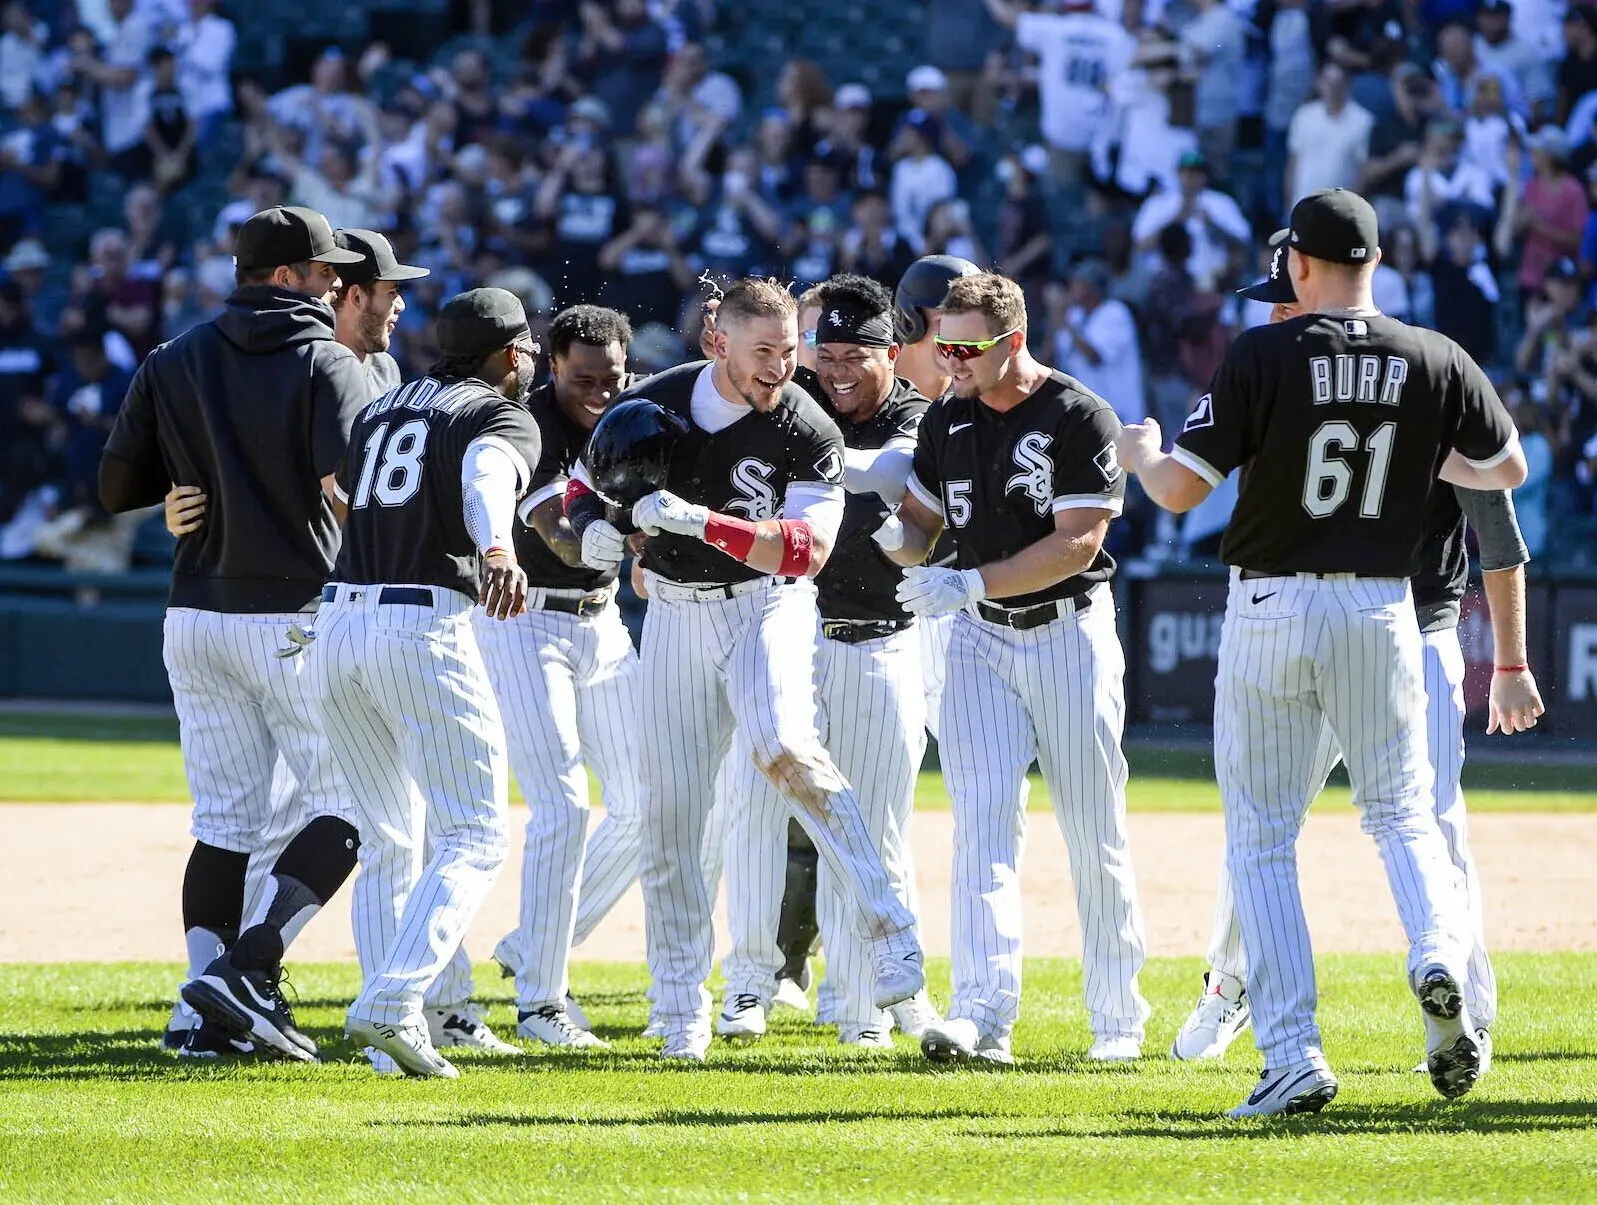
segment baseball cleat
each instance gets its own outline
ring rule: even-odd
[[[1444,1098],[1453,1099],[1468,1093],[1479,1078],[1482,1060],[1482,1049],[1475,1028],[1470,1024],[1459,985],[1452,975],[1439,967],[1425,971],[1416,991],[1426,1026],[1426,1063],[1434,1087]]]
[[[664,1041],[660,1056],[665,1059],[696,1063],[704,1063],[711,1041],[709,1025],[693,1018],[685,1023],[674,1024],[663,1019],[660,1023]]]
[[[873,942],[875,979],[873,1003],[877,1009],[886,1009],[911,998],[925,988],[924,963],[923,953],[912,931],[905,932]]]
[[[922,1053],[929,1061],[943,1063],[959,1062],[974,1058],[982,1037],[972,1020],[950,1018],[927,1028],[921,1038]]]
[[[731,1042],[754,1042],[764,1037],[767,1030],[766,1010],[756,995],[743,992],[728,999],[716,1022],[716,1033]]]
[[[909,999],[892,1006],[891,1011],[898,1029],[909,1037],[920,1039],[929,1027],[940,1022],[941,1017],[931,1003],[926,991],[923,989]]]
[[[1480,1063],[1476,1078],[1477,1082],[1489,1072],[1492,1062],[1492,1040],[1489,1030],[1481,1027],[1475,1030],[1477,1043],[1480,1048]],[[1421,1074],[1429,1074],[1430,1070],[1427,1059],[1423,1059],[1412,1068],[1412,1073]]]
[[[1009,1037],[984,1036],[978,1043],[975,1049],[975,1057],[979,1060],[1003,1066],[1012,1066],[1015,1062],[1011,1048],[1011,1043]]]
[[[1244,1102],[1231,1110],[1226,1116],[1235,1119],[1256,1116],[1288,1115],[1318,1112],[1335,1097],[1339,1084],[1321,1055],[1284,1069],[1263,1071],[1254,1090]]]
[[[202,975],[183,986],[181,992],[184,1001],[200,1015],[220,1026],[235,1037],[253,1040],[258,1047],[266,1047],[295,1061],[317,1061],[316,1044],[297,1029],[291,1008],[281,993],[284,969],[240,971],[233,966],[228,955],[224,954],[213,961]]]
[[[456,1008],[426,1008],[423,1013],[434,1048],[449,1047],[468,1048],[495,1055],[520,1055],[524,1052],[519,1048],[499,1038],[488,1024],[480,1008],[469,1003]]]
[[[1251,1022],[1251,1010],[1241,982],[1231,977],[1212,971],[1205,974],[1205,989],[1174,1040],[1169,1054],[1178,1061],[1220,1059],[1234,1040]]]
[[[161,1039],[162,1050],[175,1053],[185,1044],[192,1030],[198,1027],[202,1020],[195,1011],[179,998],[174,1005],[168,1025],[164,1030]]]
[[[591,1031],[592,1025],[586,1013],[572,993],[568,991],[565,995],[564,1002],[565,1011],[572,1023],[581,1029]]]
[[[796,980],[784,977],[778,980],[775,993],[771,1003],[772,1009],[785,1008],[807,1015],[811,1012],[811,1005],[806,991]]]
[[[498,940],[492,952],[492,959],[499,967],[502,978],[514,978],[518,972],[521,961],[516,951],[520,930],[515,930]]]
[[[840,1044],[864,1050],[875,1051],[893,1051],[895,1047],[889,1032],[881,1028],[850,1026],[841,1030],[839,1040]]]
[[[1142,1057],[1141,1044],[1136,1038],[1122,1036],[1116,1037],[1102,1037],[1095,1040],[1088,1051],[1087,1057],[1089,1061],[1100,1063],[1119,1063],[1136,1061]]]
[[[375,1074],[386,1077],[401,1077],[405,1074],[391,1056],[369,1046],[363,1048],[362,1052],[369,1062]]]
[[[659,1039],[665,1036],[666,1028],[663,1021],[652,1016],[640,1036],[647,1039]]]
[[[573,1049],[607,1049],[609,1044],[587,1030],[576,1025],[563,1003],[555,1002],[518,1012],[517,1036],[538,1041],[548,1046]]]
[[[253,1055],[256,1048],[251,1041],[234,1037],[220,1026],[202,1020],[200,1024],[184,1032],[184,1040],[175,1052],[178,1057],[184,1059],[213,1060],[223,1057],[238,1057]]]
[[[426,1024],[418,1020],[395,1024],[352,1017],[346,1018],[346,1034],[359,1046],[368,1046],[380,1053],[388,1055],[406,1075],[418,1077],[459,1078],[459,1071],[433,1047]]]

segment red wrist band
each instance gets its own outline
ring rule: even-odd
[[[754,522],[712,511],[706,523],[704,537],[705,542],[741,562],[745,562],[753,549],[757,538],[757,528]]]
[[[586,496],[594,495],[594,491],[581,481],[573,478],[569,481],[563,496],[563,508],[569,513],[572,504]]]
[[[1507,673],[1522,672],[1528,671],[1528,665],[1520,664],[1521,665],[1494,666],[1494,671]]]
[[[807,522],[800,520],[780,520],[783,539],[783,558],[778,570],[778,576],[805,576],[812,562],[813,550],[813,533]]]

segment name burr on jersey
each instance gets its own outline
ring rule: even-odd
[[[532,392],[527,405],[540,433],[542,450],[520,511],[523,516],[551,498],[560,497],[590,434],[565,416],[555,399],[552,383],[547,383]],[[617,570],[597,570],[569,565],[553,552],[533,528],[519,517],[514,534],[516,555],[532,586],[554,589],[599,590],[617,579]]]
[[[463,518],[462,464],[468,447],[478,439],[493,438],[517,461],[520,480],[527,483],[541,451],[538,429],[526,409],[477,380],[445,384],[425,376],[368,404],[354,422],[347,454],[335,480],[349,511],[334,580],[351,584],[397,583],[448,587],[475,599],[479,591],[480,556]]]
[[[1220,548],[1224,562],[1261,573],[1351,573],[1375,577],[1412,577],[1419,568],[1419,550],[1432,489],[1446,452],[1455,448],[1474,464],[1491,465],[1507,454],[1515,429],[1484,372],[1447,337],[1382,316],[1346,317],[1316,314],[1246,331],[1230,347],[1208,394],[1197,402],[1172,450],[1175,458],[1215,486],[1233,469],[1240,469],[1238,502]]]
[[[1114,453],[1119,424],[1110,405],[1066,374],[1055,371],[1039,389],[1010,411],[999,413],[977,399],[948,397],[931,407],[921,425],[908,488],[918,501],[943,517],[946,531],[952,534],[958,568],[972,568],[1016,554],[1055,531],[1055,515],[1070,509],[1102,509],[1117,516],[1122,508],[1125,480]],[[1041,591],[1001,601],[1018,608],[1080,595],[1112,576],[1116,562],[1102,549],[1087,570]]]
[[[836,425],[801,386],[788,382],[773,412],[752,410],[713,435],[699,427],[693,420],[693,392],[702,375],[712,372],[712,366],[702,361],[666,370],[623,392],[617,401],[644,397],[681,416],[691,428],[674,447],[665,488],[689,502],[755,521],[780,517],[788,488],[800,482],[841,488],[843,479],[842,438]],[[753,579],[764,575],[699,539],[664,532],[646,541],[643,567],[674,581],[719,584]]]

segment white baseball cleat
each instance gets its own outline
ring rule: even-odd
[[[766,1009],[755,994],[742,993],[728,998],[716,1022],[716,1033],[731,1042],[743,1043],[755,1042],[764,1037],[767,1031]]]
[[[1116,1063],[1136,1061],[1141,1058],[1141,1043],[1135,1038],[1123,1036],[1117,1037],[1102,1037],[1095,1040],[1089,1050],[1087,1057],[1089,1061],[1101,1063]]]
[[[554,1002],[519,1011],[517,1030],[518,1036],[537,1041],[548,1046],[571,1049],[608,1049],[608,1044],[589,1031],[576,1025],[562,1002]]]
[[[424,1016],[434,1048],[453,1047],[467,1048],[491,1054],[510,1056],[524,1053],[521,1049],[499,1038],[488,1024],[481,1009],[475,1005],[469,1003],[458,1006],[441,1008],[424,1008]]]
[[[514,978],[518,972],[521,961],[517,947],[520,931],[514,930],[498,940],[493,950],[492,957],[499,967],[503,978]]]
[[[1482,1054],[1481,1043],[1464,1007],[1463,996],[1456,979],[1443,969],[1434,967],[1423,972],[1415,991],[1421,1006],[1426,1028],[1426,1063],[1434,1087],[1444,1098],[1453,1099],[1470,1092],[1481,1072]]]
[[[919,1040],[929,1027],[940,1022],[941,1018],[924,989],[909,999],[891,1007],[891,1011],[898,1029],[906,1035]]]
[[[664,1038],[666,1030],[665,1023],[660,1019],[651,1015],[649,1022],[641,1033],[642,1037],[648,1039]]]
[[[369,1061],[375,1074],[386,1077],[402,1077],[404,1073],[391,1056],[369,1046],[364,1048],[362,1052]]]
[[[418,1019],[396,1024],[375,1021],[350,1016],[346,1021],[346,1034],[359,1046],[369,1046],[391,1058],[406,1075],[422,1077],[458,1078],[459,1071],[433,1047],[426,1025]]]
[[[1339,1084],[1322,1056],[1316,1056],[1285,1069],[1264,1071],[1251,1095],[1241,1104],[1229,1111],[1227,1116],[1234,1119],[1256,1116],[1287,1115],[1318,1112],[1335,1097]]]
[[[776,989],[771,1004],[772,1011],[778,1008],[787,1008],[807,1015],[812,1011],[807,993],[796,980],[784,977],[778,980]]]
[[[986,1062],[1011,1067],[1015,1062],[1011,1048],[1011,1040],[1007,1037],[985,1036],[978,1043],[975,1050],[975,1057]]]
[[[567,991],[564,1000],[565,1011],[572,1023],[581,1029],[591,1031],[593,1026],[584,1010],[571,992]]]
[[[911,998],[925,989],[924,960],[922,951],[912,929],[873,942],[875,980],[873,1002],[877,1009],[886,1009]]]
[[[684,1023],[673,1023],[662,1020],[660,1025],[663,1032],[664,1042],[660,1056],[665,1059],[699,1063],[704,1062],[711,1043],[710,1027],[695,1018]]]
[[[893,1051],[895,1047],[890,1034],[887,1030],[875,1027],[867,1027],[847,1026],[840,1031],[840,1044],[860,1049],[874,1051]]]
[[[1251,1010],[1241,981],[1216,971],[1211,971],[1205,974],[1205,989],[1174,1040],[1170,1053],[1178,1061],[1220,1059],[1234,1040],[1251,1022]]]
[[[930,1061],[944,1063],[964,1061],[975,1057],[981,1041],[981,1036],[974,1021],[961,1018],[949,1018],[926,1028],[921,1037],[922,1054]]]

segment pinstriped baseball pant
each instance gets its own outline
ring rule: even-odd
[[[1473,1021],[1489,1028],[1498,1013],[1495,975],[1485,946],[1483,897],[1477,869],[1469,844],[1467,816],[1460,781],[1464,758],[1464,663],[1456,626],[1422,633],[1429,761],[1435,774],[1435,810],[1453,863],[1463,875],[1470,926],[1471,948],[1464,990],[1466,1006]],[[1209,952],[1211,967],[1245,981],[1247,969],[1231,881],[1222,861],[1214,927]],[[1311,800],[1323,790],[1327,777],[1341,758],[1331,726],[1325,723],[1310,776]]]
[[[986,1035],[1007,1036],[1018,1019],[1022,976],[1020,865],[1025,825],[1025,774],[1034,757],[1039,761],[1066,844],[1083,938],[1085,1003],[1094,1036],[1141,1038],[1149,1010],[1137,984],[1147,945],[1126,833],[1125,806],[1126,763],[1120,746],[1124,717],[1124,660],[1116,629],[1112,593],[1098,586],[1088,610],[1020,632],[959,613],[954,620],[942,713],[940,753],[953,806],[955,834],[952,899],[953,995],[948,1016],[969,1019]]]
[[[416,1020],[428,988],[452,961],[507,855],[508,768],[500,716],[471,624],[472,600],[455,591],[432,587],[434,606],[380,604],[382,586],[339,587],[337,600],[323,604],[312,654],[322,715],[335,758],[350,783],[360,814],[360,871],[355,884],[355,939],[363,974],[363,988],[350,1014],[391,1024]]]
[[[1410,946],[1409,974],[1438,965],[1465,983],[1470,944],[1463,877],[1451,860],[1433,806],[1434,776],[1425,750],[1424,656],[1407,580],[1275,576],[1243,582],[1234,569],[1219,652],[1215,721],[1216,769],[1226,817],[1227,861],[1247,963],[1246,983],[1254,1014],[1257,1042],[1268,1068],[1284,1068],[1321,1052],[1314,967],[1297,877],[1296,840],[1314,791],[1324,779],[1315,777],[1324,727],[1329,727],[1346,762],[1362,827],[1376,840]]]

